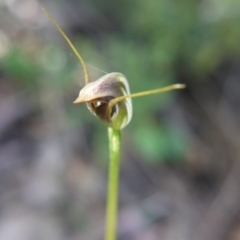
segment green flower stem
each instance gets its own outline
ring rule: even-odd
[[[106,227],[105,240],[116,240],[117,230],[118,207],[118,196],[119,174],[120,157],[121,139],[121,131],[119,130],[115,130],[109,127],[108,129],[109,139],[109,145],[110,161],[109,166],[108,187],[107,201],[106,214]]]

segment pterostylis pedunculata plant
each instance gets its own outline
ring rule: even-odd
[[[130,91],[128,82],[125,76],[121,73],[116,72],[107,74],[93,82],[90,82],[90,77],[85,62],[74,46],[55,20],[53,18],[44,8],[44,12],[67,42],[83,67],[86,85],[83,87],[74,103],[86,103],[89,110],[104,123],[108,126],[110,160],[109,165],[108,192],[107,196],[106,219],[106,225],[105,240],[116,240],[117,234],[118,198],[119,167],[121,146],[121,131],[130,121],[132,117],[132,103],[131,98],[151,95],[174,90],[182,89],[186,87],[185,84],[175,84],[161,88],[137,93],[131,94]]]

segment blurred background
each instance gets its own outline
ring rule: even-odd
[[[133,99],[134,112],[132,122],[123,131],[123,143],[120,180],[119,221],[119,240],[240,240],[240,128],[239,124],[240,118],[240,2],[236,0],[148,0],[118,0],[114,1],[78,0],[0,0],[0,229],[0,240],[102,240],[104,234],[105,208],[108,159],[108,149],[107,128],[87,111],[85,104],[72,105],[84,83],[82,67],[62,37],[43,13],[41,7],[46,8],[57,21],[82,55],[88,67],[92,82],[108,72],[121,72],[128,78],[132,93],[161,87],[174,83],[187,83],[187,89],[163,94]]]

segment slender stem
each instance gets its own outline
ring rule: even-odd
[[[108,129],[109,139],[109,143],[110,161],[109,166],[108,187],[107,201],[106,216],[106,227],[105,240],[116,240],[117,230],[118,207],[118,196],[119,174],[120,157],[121,139],[121,131],[119,130],[115,130],[109,127]]]

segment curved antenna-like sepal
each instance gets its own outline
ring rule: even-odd
[[[83,59],[74,46],[70,40],[66,35],[58,24],[46,9],[42,8],[42,9],[45,14],[51,21],[53,23],[57,29],[67,42],[68,44],[71,48],[74,53],[80,62],[83,68],[84,71],[85,81],[87,85],[90,81],[89,73],[88,72],[87,68]]]
[[[171,85],[164,87],[152,90],[145,91],[131,94],[122,96],[116,98],[111,100],[108,107],[111,108],[116,104],[128,98],[130,98],[141,97],[150,95],[157,94],[174,90],[178,90],[186,88],[186,85],[184,84],[175,84]]]

